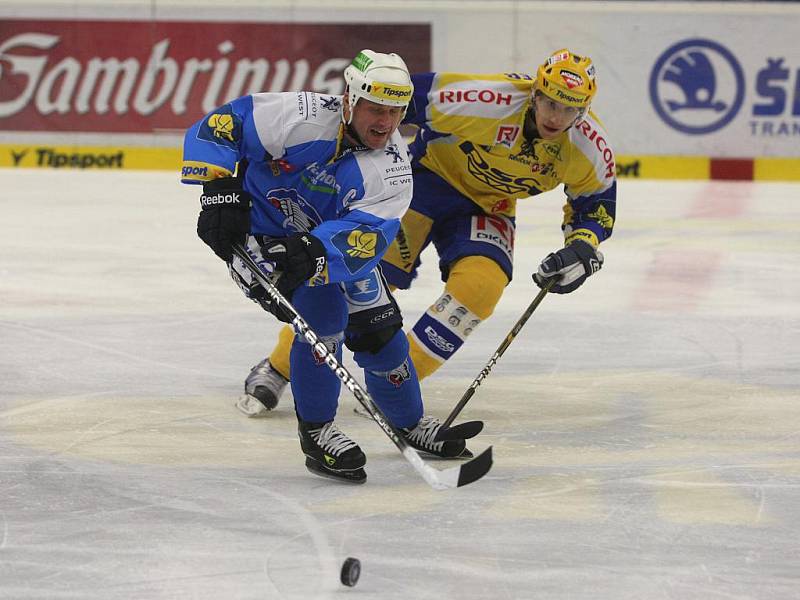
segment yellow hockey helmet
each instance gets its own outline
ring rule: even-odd
[[[556,51],[537,70],[535,89],[553,100],[566,105],[584,109],[588,108],[597,90],[594,66],[590,58],[572,53],[567,48]]]

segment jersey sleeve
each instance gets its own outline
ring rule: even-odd
[[[220,177],[232,176],[240,160],[261,161],[268,156],[277,158],[283,155],[288,127],[284,121],[283,105],[287,100],[287,94],[262,93],[238,98],[212,111],[190,127],[184,137],[182,183],[199,184]]]
[[[567,245],[578,238],[596,246],[611,236],[615,225],[617,187],[614,154],[606,133],[599,122],[592,115],[576,124],[573,129],[570,168],[564,180],[567,197],[562,225]]]
[[[375,268],[399,230],[400,220],[396,218],[390,219],[382,219],[362,211],[352,211],[338,219],[324,222],[310,232],[325,245],[327,260],[327,274],[324,283],[333,283],[351,280],[362,276]]]

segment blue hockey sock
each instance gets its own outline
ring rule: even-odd
[[[366,352],[355,352],[354,358],[358,365],[364,369],[367,389],[377,404],[395,427],[414,427],[423,415],[423,403],[417,374],[408,352],[408,342],[402,330],[398,330],[389,342],[376,353]]]
[[[340,380],[323,361],[320,355],[312,350],[310,344],[295,338],[290,354],[291,386],[297,413],[304,422],[323,423],[335,418],[341,386]],[[341,336],[333,336],[322,339],[328,349],[332,350],[338,361],[342,361]]]
[[[336,413],[341,386],[341,382],[325,363],[320,355],[312,351],[312,347],[305,338],[295,336],[290,355],[291,386],[297,414],[304,421],[320,423],[332,420]],[[294,292],[292,300],[298,311],[340,362],[342,358],[342,349],[343,331],[347,322],[347,308],[338,285],[329,285],[317,287],[302,286]]]

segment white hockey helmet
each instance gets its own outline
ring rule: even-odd
[[[402,58],[398,55],[393,53],[389,54],[380,53],[364,48],[344,71],[344,77],[347,87],[346,92],[350,109],[350,120],[352,120],[353,110],[357,102],[361,98],[383,105],[402,107],[405,111],[413,95],[413,86],[408,68]]]

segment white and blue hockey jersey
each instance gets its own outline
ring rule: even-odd
[[[199,184],[220,177],[230,176],[245,164],[244,187],[253,197],[251,212],[251,234],[282,237],[300,232],[310,232],[325,245],[328,261],[327,272],[313,280],[313,284],[347,281],[363,276],[375,267],[398,231],[400,220],[412,198],[412,176],[407,146],[399,132],[395,131],[385,149],[373,150],[363,146],[347,147],[343,142],[344,127],[341,121],[342,97],[305,92],[255,94],[237,99],[215,110],[193,125],[185,135],[182,174],[182,183]]]

